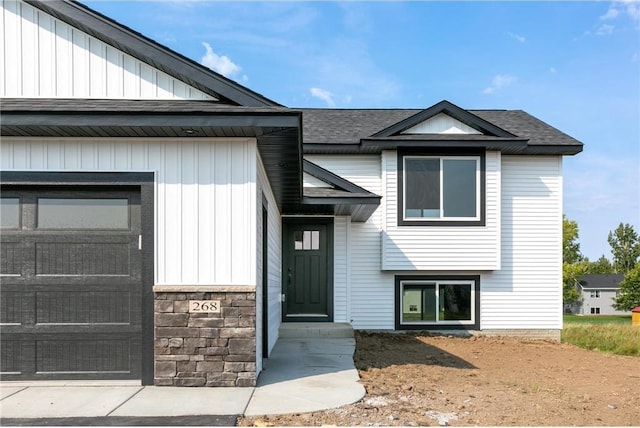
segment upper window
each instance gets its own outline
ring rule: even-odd
[[[600,290],[592,290],[590,293],[590,297],[593,298],[599,298],[600,296]]]
[[[483,156],[449,156],[405,155],[400,157],[402,162],[401,190],[401,213],[398,223],[407,225],[440,224],[467,224],[480,225],[483,220],[482,188],[483,176]]]

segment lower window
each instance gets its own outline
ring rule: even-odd
[[[458,277],[448,276],[433,277],[429,276],[404,276],[396,278],[396,329],[425,329],[450,328],[477,329],[479,314],[479,277],[462,276]]]

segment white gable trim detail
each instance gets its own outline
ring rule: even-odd
[[[438,114],[402,132],[402,134],[470,134],[479,135],[483,133],[463,123],[444,113],[438,113]]]
[[[69,25],[21,1],[4,0],[2,4],[1,51],[2,64],[0,68],[0,97],[12,97],[143,99],[169,99],[214,100],[215,98]]]
[[[334,186],[307,173],[303,173],[303,183],[304,187],[311,188],[335,188]]]

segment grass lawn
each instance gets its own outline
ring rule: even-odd
[[[595,315],[591,316],[587,315],[584,316],[580,315],[564,315],[564,326],[575,324],[631,324],[631,315]]]
[[[631,316],[586,316],[564,315],[564,327],[562,333],[562,341],[584,348],[621,355],[640,356],[640,327],[631,325]]]

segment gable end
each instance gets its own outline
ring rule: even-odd
[[[445,114],[475,130],[480,134],[497,137],[506,138],[513,138],[517,136],[445,100],[444,100],[410,117],[395,124],[372,135],[371,137],[379,138],[389,137],[404,133],[412,133],[407,131],[435,117],[440,114]]]
[[[170,49],[165,47],[133,30],[79,3],[66,0],[23,0],[23,1],[88,34],[179,80],[229,104],[255,107],[272,106],[279,106],[279,104],[225,77]]]

